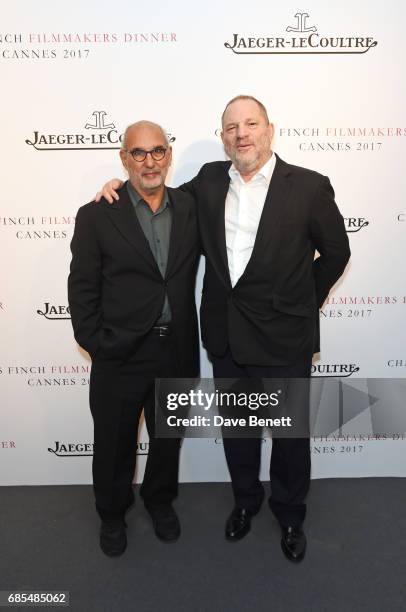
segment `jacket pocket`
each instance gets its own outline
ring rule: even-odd
[[[273,307],[276,311],[295,316],[306,317],[314,317],[316,309],[316,304],[314,303],[303,304],[295,302],[290,299],[284,298],[273,293],[272,299],[273,303]]]

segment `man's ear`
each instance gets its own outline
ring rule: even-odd
[[[121,161],[124,167],[127,171],[128,173],[127,160],[127,155],[126,151],[122,150],[120,150],[120,155]]]
[[[273,123],[269,123],[269,127],[270,135],[271,142],[272,142],[274,135],[274,125]]]

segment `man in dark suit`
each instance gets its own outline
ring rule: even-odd
[[[197,203],[201,243],[206,260],[201,309],[202,340],[213,361],[214,376],[218,378],[306,378],[310,376],[312,356],[318,349],[318,311],[332,287],[344,270],[350,255],[348,241],[342,217],[334,201],[334,192],[327,177],[306,169],[287,164],[274,154],[271,147],[274,129],[262,103],[250,96],[238,96],[228,103],[222,117],[222,137],[225,150],[231,161],[205,164],[196,177],[181,188],[193,195]],[[282,529],[281,548],[290,561],[301,561],[305,555],[306,539],[302,527],[306,510],[305,500],[310,480],[310,452],[309,438],[274,438],[270,470],[271,492],[269,504]],[[235,506],[226,524],[226,538],[231,541],[239,540],[249,532],[252,517],[258,512],[264,497],[264,490],[259,478],[261,440],[224,438],[224,447],[235,499]],[[114,181],[103,190],[111,203],[114,196],[111,188],[120,184]],[[303,410],[308,410],[305,400]]]
[[[350,254],[344,223],[334,200],[334,193],[328,178],[309,170],[287,164],[272,152],[273,125],[269,121],[265,107],[259,101],[248,96],[239,96],[228,103],[222,117],[222,141],[231,162],[216,162],[204,165],[197,176],[187,186],[197,201],[201,242],[207,259],[201,307],[201,330],[203,343],[211,356],[215,378],[305,378],[310,376],[312,356],[318,349],[318,311],[332,287],[344,270]],[[305,555],[306,541],[302,526],[306,509],[304,501],[310,483],[310,447],[308,438],[273,438],[270,472],[271,492],[269,504],[282,529],[282,550],[291,561],[300,561]],[[226,524],[226,538],[232,541],[240,539],[248,533],[252,516],[258,512],[264,497],[264,490],[259,478],[261,439],[227,438],[223,440],[235,498],[235,507]],[[314,259],[316,249],[320,255]]]
[[[180,534],[180,525],[172,505],[177,493],[179,449],[179,439],[155,439],[154,382],[155,377],[192,377],[198,374],[198,332],[194,294],[196,270],[200,250],[194,201],[187,193],[165,187],[165,180],[171,161],[171,149],[161,126],[143,121],[131,125],[126,131],[120,156],[130,178],[119,191],[120,201],[114,208],[103,201],[99,205],[87,204],[79,209],[71,246],[72,258],[68,287],[70,309],[76,341],[93,357],[90,384],[90,405],[94,423],[93,479],[97,510],[101,518],[100,544],[103,552],[111,556],[122,554],[126,548],[125,513],[134,500],[132,485],[136,459],[137,431],[143,407],[150,441],[144,478],[140,493],[151,516],[156,534],[162,541],[176,540]]]

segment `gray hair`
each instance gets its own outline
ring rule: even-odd
[[[233,103],[237,101],[244,100],[250,100],[254,102],[258,105],[261,112],[264,116],[266,120],[266,123],[269,124],[269,120],[266,108],[265,108],[264,104],[254,97],[250,95],[238,95],[232,99],[227,103],[222,115],[221,120],[223,126],[224,116],[228,107]]]

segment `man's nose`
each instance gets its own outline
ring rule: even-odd
[[[244,138],[248,135],[248,131],[247,127],[243,124],[239,124],[237,127],[237,129],[236,134],[238,139],[240,139]]]
[[[145,164],[148,168],[152,168],[155,164],[155,162],[153,159],[151,154],[149,153],[148,153],[145,160]]]

